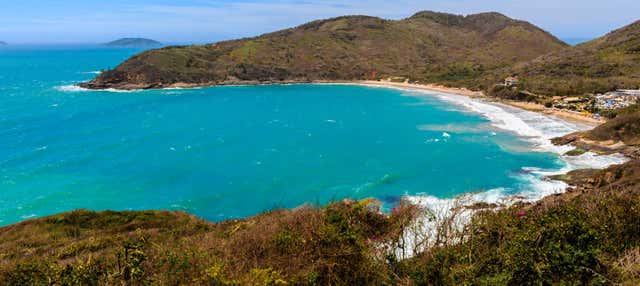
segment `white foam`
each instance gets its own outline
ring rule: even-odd
[[[435,246],[447,243],[458,243],[462,236],[458,235],[463,230],[465,225],[469,222],[473,214],[472,210],[465,208],[461,208],[460,206],[468,203],[470,193],[459,200],[442,199],[427,195],[413,196],[405,198],[411,203],[430,207],[425,208],[425,213],[417,217],[413,223],[407,226],[400,239],[398,245],[381,245],[388,252],[394,253],[398,259],[405,259],[413,257],[426,250]]]
[[[485,101],[460,95],[420,89],[379,85],[366,85],[371,87],[388,88],[406,91],[408,96],[434,96],[441,100],[461,107],[463,111],[469,111],[480,115],[489,120],[493,127],[513,133],[529,143],[533,151],[556,153],[566,165],[563,169],[540,171],[546,174],[562,174],[572,170],[588,168],[601,169],[612,165],[625,163],[629,159],[620,154],[600,155],[590,152],[577,156],[565,156],[564,154],[574,148],[570,146],[557,146],[551,143],[551,139],[575,132],[591,129],[592,125],[569,122],[556,117],[529,111],[498,103]],[[541,191],[546,191],[547,187],[541,187]],[[547,182],[540,182],[541,185],[548,185]],[[492,132],[492,136],[497,134]]]
[[[591,168],[594,169],[603,169],[608,167],[612,165],[627,163],[630,159],[621,154],[600,155],[590,152],[588,152],[578,156],[562,156],[562,158],[568,165],[571,170]]]
[[[550,151],[554,148],[549,139],[577,131],[589,129],[588,125],[580,125],[568,122],[552,117],[537,113],[514,108],[502,104],[486,102],[471,98],[457,95],[440,93],[430,93],[444,101],[460,106],[472,112],[479,114],[489,120],[494,127],[514,133],[524,138],[533,143],[535,148]]]
[[[90,71],[88,72],[81,72],[84,74],[93,74],[98,75],[102,74],[102,71]]]
[[[423,125],[419,125],[417,130],[428,131],[433,131],[438,132],[445,131],[448,133],[452,132],[453,133],[482,133],[486,132],[486,128],[482,125],[471,126],[467,124],[427,124]]]
[[[599,155],[590,152],[577,156],[565,156],[564,154],[574,148],[570,146],[557,146],[551,143],[551,139],[575,132],[587,130],[594,126],[569,122],[555,117],[511,107],[503,104],[483,101],[459,95],[412,89],[402,89],[410,92],[414,95],[424,95],[435,96],[444,101],[454,104],[474,113],[479,114],[489,120],[493,127],[514,133],[530,144],[533,151],[556,153],[565,164],[564,168],[557,170],[538,170],[534,173],[541,175],[548,175],[565,173],[572,170],[588,168],[601,169],[616,164],[621,164],[629,160],[621,154]],[[539,190],[547,193],[549,183],[541,180],[540,185],[546,185]],[[556,184],[556,188],[560,188],[561,184]]]
[[[83,88],[79,86],[75,85],[65,85],[63,86],[59,86],[55,87],[56,90],[66,92],[79,92],[90,91],[89,89]]]
[[[97,90],[84,88],[74,84],[70,85],[66,85],[60,86],[55,87],[55,89],[60,91],[67,92],[106,92],[123,93],[127,93],[145,91],[141,89],[129,90],[123,90],[110,88],[106,89],[95,89]]]
[[[521,171],[513,176],[522,183],[517,190],[498,188],[482,192],[463,194],[453,199],[443,199],[424,194],[405,197],[409,202],[423,206],[427,211],[426,216],[418,219],[403,236],[405,247],[401,249],[393,249],[400,259],[410,257],[429,247],[442,242],[441,225],[448,222],[453,221],[454,229],[447,230],[448,233],[462,230],[472,217],[474,211],[469,208],[455,208],[461,206],[468,206],[477,203],[495,204],[499,206],[509,206],[516,202],[521,201],[529,202],[538,200],[550,195],[565,192],[568,186],[565,182],[546,179],[551,175],[563,174],[572,170],[589,168],[600,169],[616,164],[621,164],[630,160],[621,154],[599,155],[590,152],[577,156],[565,156],[564,154],[574,148],[570,146],[557,146],[551,143],[551,139],[578,131],[588,130],[594,126],[569,122],[558,118],[524,110],[493,102],[488,102],[459,95],[430,91],[406,88],[395,88],[410,92],[408,95],[421,96],[433,96],[460,107],[464,110],[478,114],[489,120],[492,126],[515,134],[530,144],[531,150],[539,152],[549,152],[557,154],[565,167],[558,169],[550,169],[546,170],[532,167],[523,167]],[[444,132],[442,137],[448,137],[448,133]],[[434,142],[428,139],[425,143]]]
[[[172,91],[189,90],[193,90],[202,89],[202,87],[191,87],[187,88],[181,87],[170,87],[158,89],[136,89],[126,90],[110,88],[102,89],[89,89],[81,87],[75,84],[68,85],[56,86],[55,89],[66,92],[104,92],[125,93],[140,92],[153,90],[157,90],[170,91],[164,94],[175,94],[170,92]]]

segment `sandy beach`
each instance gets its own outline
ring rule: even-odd
[[[563,110],[555,108],[547,108],[540,104],[528,102],[522,102],[501,100],[500,99],[500,103],[523,109],[555,116],[569,121],[574,121],[580,123],[587,124],[595,126],[607,122],[602,119],[596,119],[588,115],[580,113],[567,110]]]
[[[599,120],[587,115],[575,112],[553,108],[548,108],[540,104],[530,102],[510,101],[487,97],[482,91],[474,91],[464,88],[456,88],[430,84],[418,84],[383,81],[357,81],[352,83],[366,85],[405,88],[420,89],[439,92],[456,94],[485,100],[495,102],[530,111],[543,113],[549,115],[555,116],[566,120],[594,126],[594,127],[607,121],[601,119]]]
[[[358,81],[354,83],[369,85],[377,85],[394,87],[407,88],[421,89],[433,91],[437,91],[446,93],[450,93],[472,97],[487,97],[484,93],[480,91],[474,91],[464,88],[455,88],[438,85],[430,84],[420,84],[404,83],[385,81],[373,81],[370,80],[366,81]]]

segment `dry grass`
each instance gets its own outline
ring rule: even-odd
[[[279,210],[243,220],[234,220],[216,224],[206,222],[184,213],[162,212],[93,212],[81,210],[18,224],[0,229],[0,281],[5,281],[10,285],[48,285],[50,279],[60,285],[72,280],[72,285],[96,284],[113,285],[124,283],[134,285],[150,284],[159,285],[206,284],[211,285],[273,285],[287,283],[310,285],[351,285],[378,284],[389,280],[387,267],[380,253],[374,253],[375,246],[399,236],[403,225],[413,218],[414,210],[411,206],[402,207],[389,216],[380,214],[376,201],[365,200],[360,202],[340,202],[321,208],[303,207],[296,210]]]
[[[636,247],[626,251],[616,262],[615,265],[618,269],[620,271],[620,275],[626,279],[626,285],[640,285],[640,247]]]
[[[372,200],[339,202],[320,208],[304,207],[294,210],[279,210],[246,219],[209,223],[184,213],[164,212],[93,212],[80,210],[0,228],[0,281],[8,285],[356,285],[516,285],[535,284],[594,285],[619,283],[637,286],[640,237],[640,190],[638,160],[598,172],[572,193],[549,197],[535,204],[518,204],[503,210],[476,211],[473,217],[463,201],[436,209],[426,210],[404,203],[387,215],[379,213],[379,204]],[[460,221],[471,221],[464,228]]]

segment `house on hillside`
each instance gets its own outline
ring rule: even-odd
[[[518,85],[519,81],[517,77],[510,77],[512,76],[505,78],[504,82],[504,86],[511,87],[509,86],[514,86]]]
[[[390,77],[386,80],[389,82],[400,83],[406,83],[410,80],[408,78],[399,76],[392,76],[394,77]]]
[[[639,99],[640,97],[640,89],[636,90],[622,89],[620,89],[615,92],[629,98],[634,98]]]
[[[602,109],[616,109],[626,107],[640,102],[640,90],[632,89],[618,89],[618,90],[596,95],[596,100],[595,107]]]
[[[640,102],[640,90],[617,90],[603,94],[598,94],[596,97],[596,107],[603,109],[614,109],[623,108]]]
[[[567,97],[562,100],[566,103],[579,103],[587,101],[589,99],[578,97]]]

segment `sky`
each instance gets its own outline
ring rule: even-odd
[[[313,20],[344,15],[368,15],[391,19],[402,19],[422,10],[428,10],[466,15],[481,12],[497,11],[513,18],[529,21],[565,40],[595,38],[640,19],[640,0],[424,0],[420,1],[404,0],[305,0],[301,1],[285,0],[63,0],[0,0],[0,41],[12,43],[101,43],[124,37],[145,37],[168,43],[203,43],[257,35],[302,24]]]

